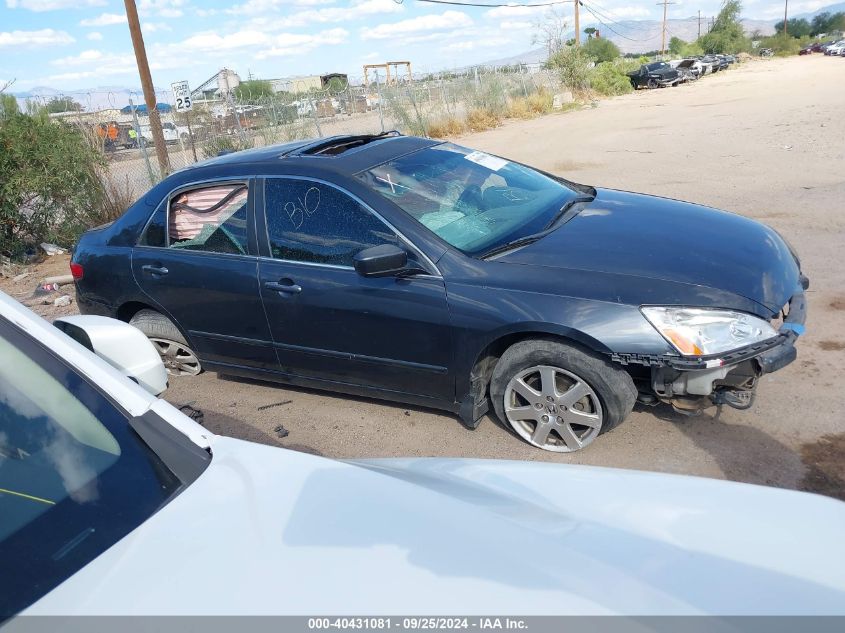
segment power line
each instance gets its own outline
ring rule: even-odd
[[[595,13],[591,7],[586,4],[582,2],[581,5],[597,19],[603,26],[616,35],[624,39],[635,42],[647,42],[652,38],[641,39],[633,38],[622,34],[617,31],[608,24],[600,17]]]
[[[635,23],[630,23],[624,24],[614,17],[613,17],[612,12],[594,2],[591,2],[593,9],[606,20],[617,25],[620,28],[632,30],[639,30],[650,31],[652,27]]]

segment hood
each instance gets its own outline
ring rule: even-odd
[[[845,551],[840,532],[845,520],[845,503],[813,495],[712,480],[608,469],[523,462],[442,459],[378,460],[345,463],[226,438],[214,438],[212,464],[190,487],[123,540],[27,610],[27,614],[289,614],[312,615],[335,614],[845,614]],[[812,534],[796,547],[796,535]]]
[[[669,199],[599,188],[594,201],[568,222],[539,241],[500,257],[496,261],[610,273],[694,285],[740,296],[764,308],[771,315],[779,310],[800,287],[798,266],[786,243],[774,230],[758,222],[732,213]],[[650,294],[648,303],[658,303],[661,297]]]

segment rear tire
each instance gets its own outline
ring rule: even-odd
[[[574,452],[590,444],[597,436],[618,426],[631,412],[636,401],[637,391],[629,374],[606,360],[568,344],[548,339],[534,339],[518,343],[507,349],[495,366],[490,385],[490,394],[495,412],[503,424],[527,442],[541,449],[557,452]]]
[[[158,312],[148,309],[138,311],[128,322],[145,334],[153,343],[160,354],[168,374],[175,376],[192,375],[197,375],[203,371],[197,355],[193,351],[178,328],[165,316]]]

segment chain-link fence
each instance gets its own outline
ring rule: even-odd
[[[436,137],[490,126],[512,113],[520,102],[542,94],[551,110],[551,96],[561,88],[556,75],[536,66],[520,66],[499,68],[476,68],[466,71],[428,74],[386,85],[371,74],[369,85],[353,78],[344,85],[298,93],[281,92],[254,98],[240,91],[194,100],[191,113],[178,113],[169,109],[160,113],[170,170],[176,170],[227,151],[270,145],[300,139],[346,134],[366,134],[395,129],[411,134]],[[75,93],[72,98],[83,106],[84,111],[59,113],[50,116],[80,126],[105,154],[112,179],[135,199],[161,178],[148,117],[140,93],[129,96],[129,103],[92,111],[85,104],[86,99]],[[165,104],[169,99],[169,92],[157,96]]]

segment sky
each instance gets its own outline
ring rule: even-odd
[[[447,69],[519,54],[538,46],[532,44],[532,22],[549,9],[541,7],[465,7],[408,0],[223,0],[136,0],[155,85],[164,89],[176,80],[188,80],[193,88],[225,66],[234,70],[244,78],[266,79],[333,72],[348,73],[351,79],[362,76],[362,64],[398,60],[411,60],[414,72]],[[66,91],[107,86],[138,87],[139,81],[122,0],[0,0],[0,79],[0,86],[14,78],[13,92],[23,92],[42,85]],[[654,0],[633,4],[624,0],[582,0],[614,19],[660,19],[662,10]],[[669,17],[682,18],[697,14],[712,15],[718,11],[719,0],[676,0],[669,8]],[[744,16],[777,20],[783,13],[782,1],[745,0]],[[815,10],[833,0],[792,0],[790,14]],[[572,1],[557,5],[572,25]],[[523,5],[539,0],[519,0]]]

